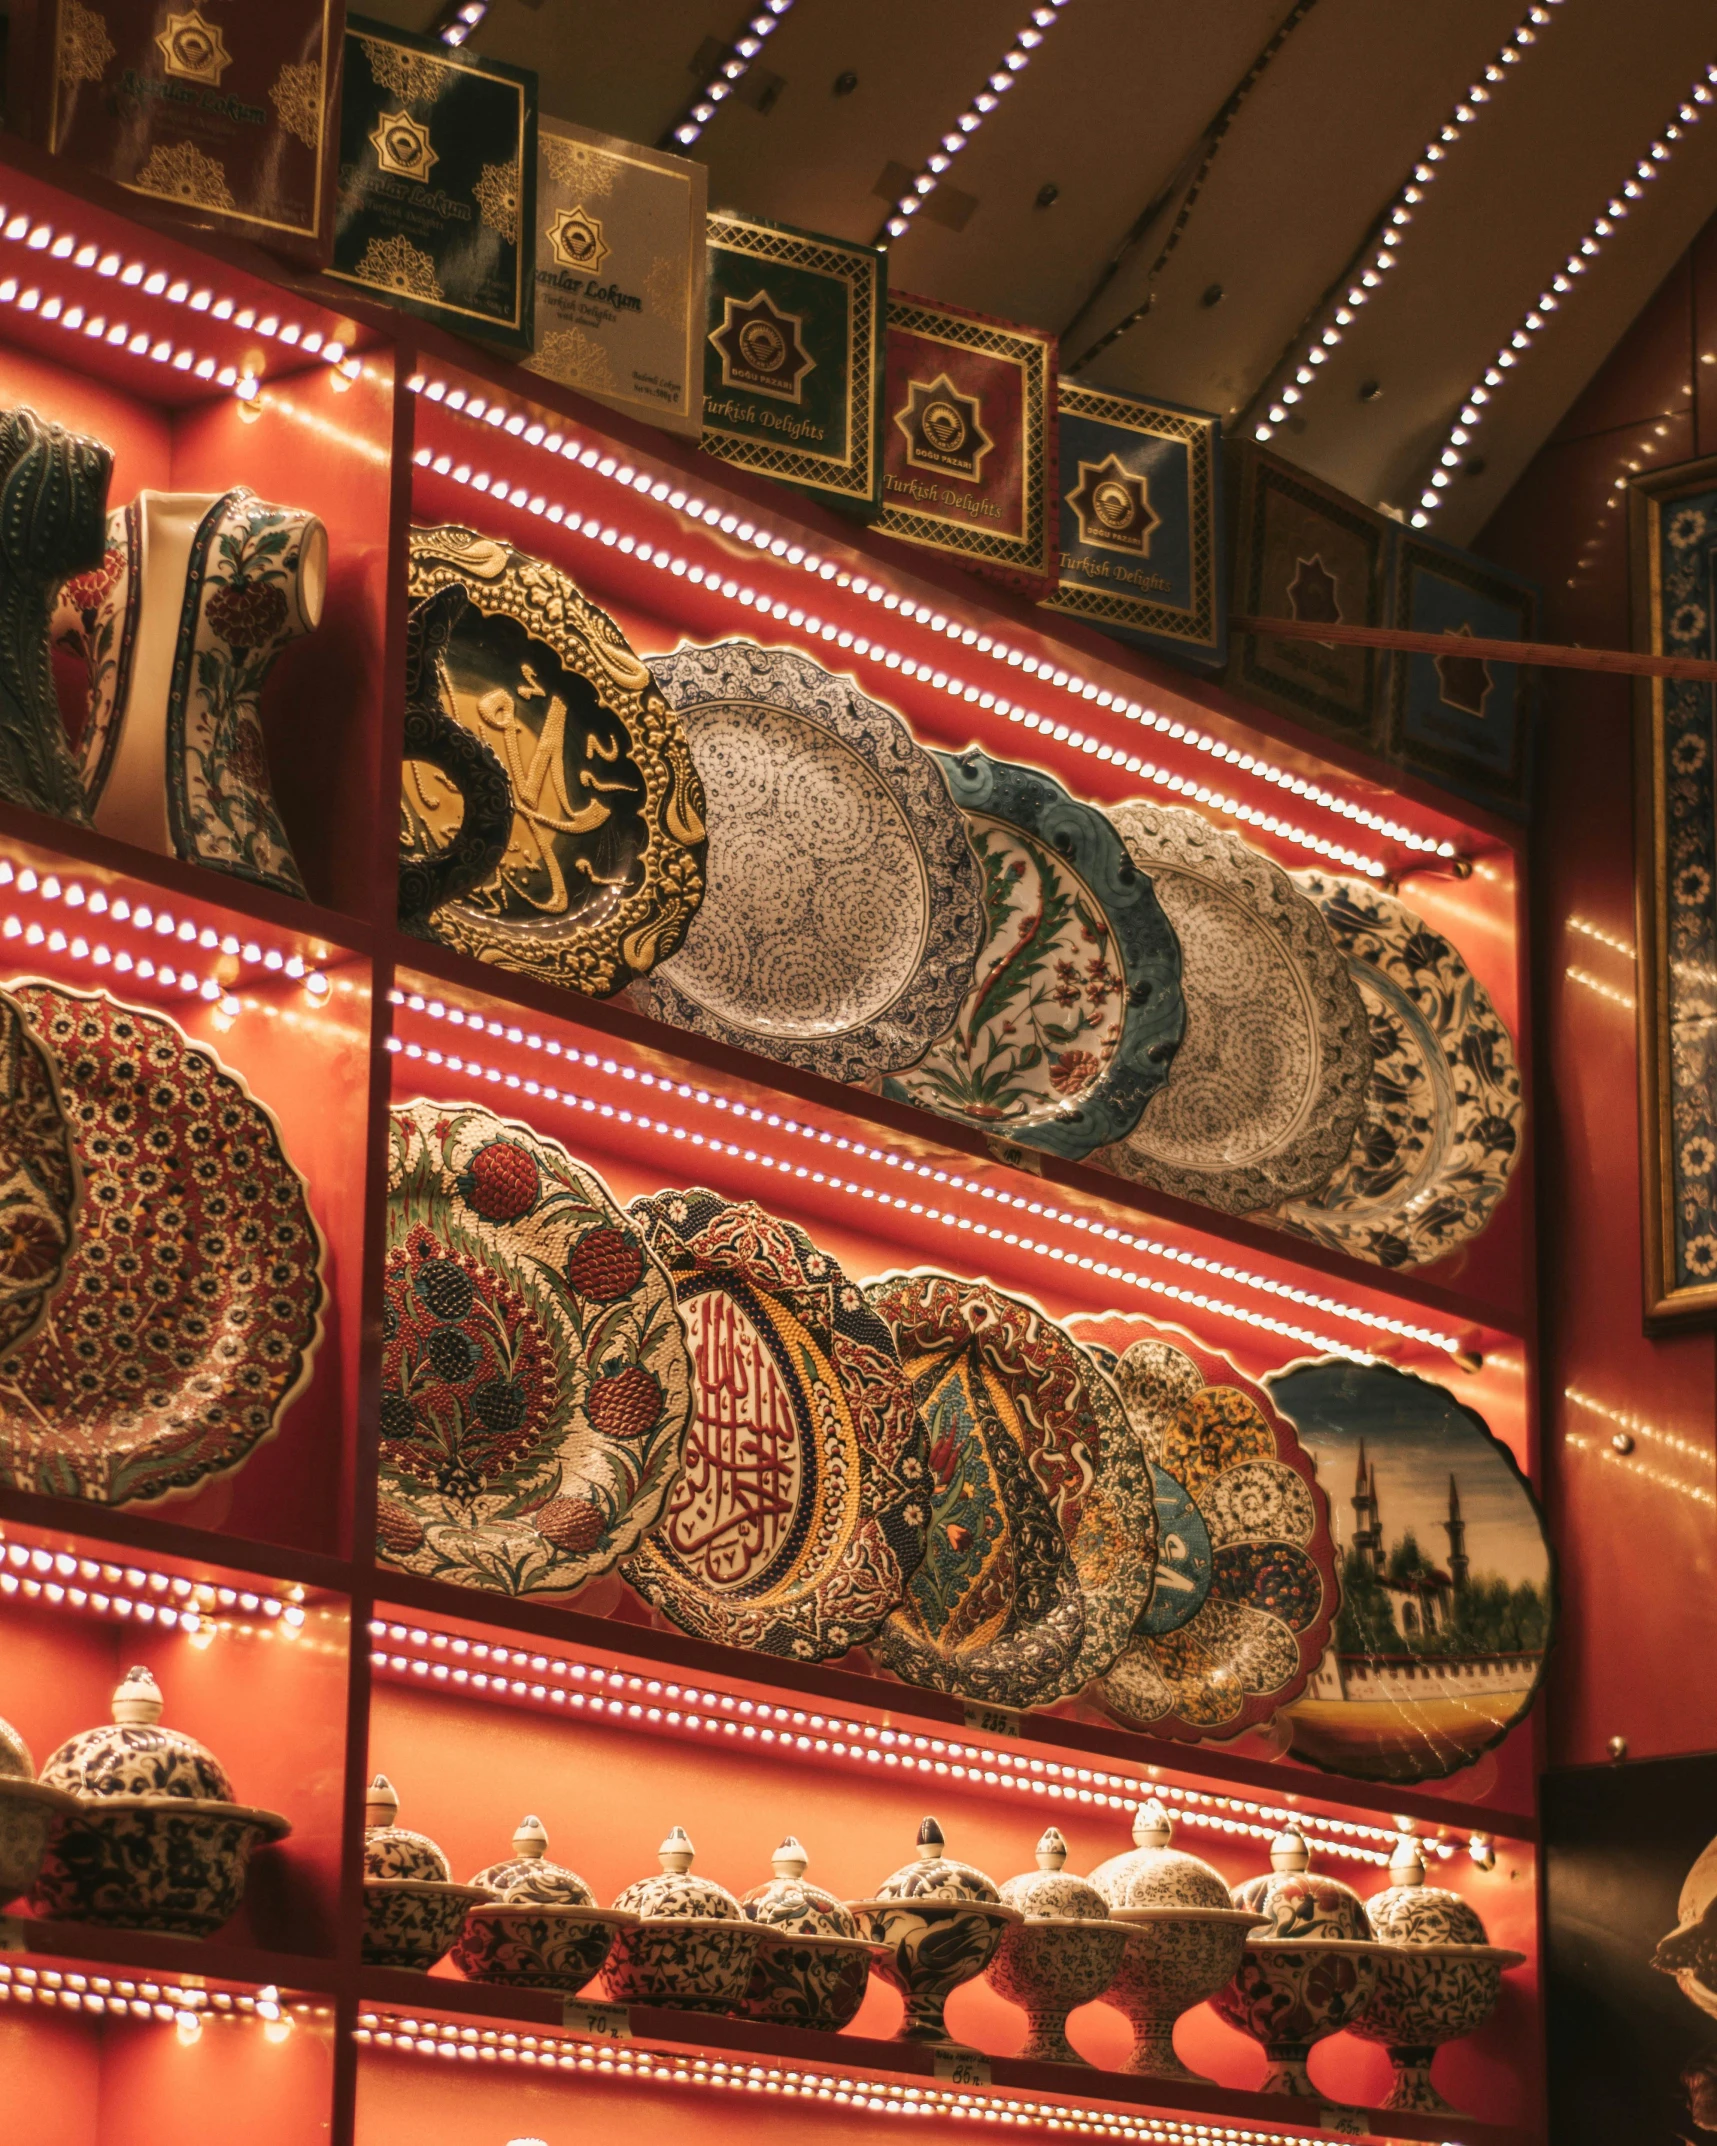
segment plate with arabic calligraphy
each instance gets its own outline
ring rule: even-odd
[[[1127,1134],[1166,1078],[1184,1026],[1178,943],[1150,885],[1106,816],[1036,769],[996,760],[975,749],[937,756],[983,870],[987,936],[973,983],[950,1030],[911,1068],[888,1082],[886,1093],[1074,1160]]]
[[[707,797],[712,830],[708,891],[679,951],[636,988],[634,999],[657,1017],[837,1080],[860,1081],[913,1065],[952,1023],[969,988],[984,935],[982,881],[963,821],[935,758],[916,744],[901,716],[800,654],[737,641],[648,659],[655,678],[685,727]]]
[[[1512,1040],[1488,995],[1451,942],[1392,896],[1366,882],[1308,870],[1292,877],[1318,907],[1349,966],[1369,1018],[1374,1064],[1368,1100],[1347,1156],[1323,1190],[1260,1218],[1331,1248],[1398,1270],[1442,1257],[1485,1228],[1507,1188],[1521,1145],[1525,1105]]]
[[[514,813],[505,851],[491,875],[468,893],[433,910],[427,928],[440,941],[503,968],[600,998],[615,994],[677,949],[703,895],[706,842],[702,789],[680,725],[614,623],[558,568],[466,528],[445,525],[411,532],[409,591],[414,603],[457,581],[470,598],[439,659],[445,707],[500,760],[512,789]],[[402,776],[402,847],[413,856],[435,855],[455,838],[462,810],[458,790],[428,761],[407,761]]]
[[[994,1704],[1023,1708],[1074,1695],[1115,1660],[1152,1593],[1157,1523],[1148,1466],[1118,1398],[1094,1359],[1039,1309],[986,1283],[921,1270],[870,1281],[864,1293],[891,1329],[929,1438],[932,1506],[925,1558],[872,1647],[881,1662],[904,1681]]]
[[[922,1560],[929,1513],[927,1441],[890,1333],[854,1284],[803,1232],[751,1203],[731,1203],[699,1188],[633,1201],[629,1214],[669,1274],[691,1345],[695,1402],[683,1469],[662,1517],[623,1568],[628,1582],[683,1629],[700,1637],[762,1653],[808,1660],[833,1659],[873,1636]]]
[[[1133,1180],[1231,1212],[1246,1213],[1314,1192],[1327,1183],[1349,1152],[1371,1079],[1372,1047],[1364,1006],[1320,912],[1274,862],[1192,811],[1131,801],[1108,809],[1137,866],[1149,875],[1181,946],[1187,1026],[1166,1081],[1129,1134],[1093,1159]]]
[[[1174,1740],[1229,1738],[1268,1719],[1306,1688],[1327,1642],[1339,1600],[1327,1506],[1308,1456],[1264,1395],[1224,1362],[1136,1314],[1076,1315],[1069,1327],[1104,1363],[1153,1471],[1159,1536],[1155,1586],[1126,1646],[1095,1690],[1104,1708],[1128,1726]]]
[[[423,1576],[519,1596],[568,1593],[616,1565],[660,1515],[679,1475],[693,1401],[691,1361],[667,1274],[598,1176],[545,1135],[476,1107],[418,1099],[391,1112],[384,1296],[378,1546],[388,1562]]]
[[[32,1031],[26,1011],[0,991],[0,1353],[14,1350],[37,1329],[70,1254],[79,1186],[75,1145],[62,1105],[53,1058]]]
[[[32,980],[8,987],[35,1040],[52,1055],[83,1186],[70,1256],[35,1334],[0,1357],[0,1482],[42,1493],[126,1506],[188,1492],[239,1467],[278,1427],[284,1412],[308,1382],[322,1327],[322,1243],[301,1177],[285,1154],[277,1122],[238,1076],[162,1014]]]

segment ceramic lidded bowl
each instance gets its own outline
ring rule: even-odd
[[[1024,1921],[1003,1927],[997,1949],[984,1973],[997,1992],[1026,2011],[1030,2036],[1018,2054],[1022,2061],[1085,2064],[1065,2034],[1068,2013],[1102,1995],[1118,1969],[1128,1939],[1125,1929],[1111,1921],[1105,1897],[1088,1882],[1065,1871],[1068,1847],[1058,1828],[1049,1827],[1035,1849],[1036,1869],[1005,1881],[999,1889],[1003,1903],[1018,1910]]]
[[[494,1897],[487,1889],[454,1885],[447,1857],[429,1837],[398,1825],[400,1800],[387,1776],[378,1773],[370,1783],[365,1806],[364,1877],[365,1925],[361,1954],[366,1963],[427,1970],[443,1957],[458,1938],[469,1910]]]
[[[1393,2087],[1383,2106],[1391,2110],[1451,2114],[1453,2107],[1432,2084],[1430,2068],[1438,2047],[1482,2028],[1497,2006],[1504,1968],[1520,1964],[1525,1955],[1490,1945],[1481,1919],[1471,1905],[1455,1893],[1427,1885],[1419,1844],[1409,1835],[1400,1836],[1389,1867],[1390,1886],[1365,1903],[1371,1928],[1381,1942],[1375,1993],[1353,2032],[1386,2048],[1394,2071]]]
[[[513,1855],[474,1874],[469,1885],[485,1897],[467,1915],[451,1952],[454,1967],[473,1980],[576,1994],[602,1969],[617,1932],[636,1917],[600,1907],[590,1887],[576,1873],[547,1859],[547,1833],[536,1816],[525,1817],[512,1837]]]
[[[76,1804],[51,1839],[29,1899],[33,1913],[51,1919],[206,1937],[227,1921],[241,1902],[251,1853],[291,1832],[286,1817],[237,1803],[227,1774],[214,1754],[188,1735],[160,1726],[163,1698],[147,1667],[129,1669],[112,1696],[112,1723],[74,1735],[49,1757],[41,1781],[71,1796]]]
[[[50,1838],[59,1820],[77,1809],[75,1796],[36,1780],[32,1757],[22,1736],[6,1721],[0,1718],[0,1907],[31,1888],[41,1867]]]
[[[1218,2014],[1264,2047],[1268,2067],[1262,2091],[1308,2098],[1319,2093],[1306,2068],[1312,2045],[1350,2026],[1365,2012],[1376,1986],[1380,1948],[1372,1939],[1363,1901],[1341,1881],[1311,1872],[1304,1837],[1291,1829],[1278,1836],[1271,1850],[1272,1872],[1234,1888],[1234,1905],[1252,1910],[1259,1926],[1246,1937],[1240,1966],[1230,1983],[1211,1999]]]
[[[935,1818],[926,1818],[919,1828],[917,1857],[884,1880],[875,1899],[848,1903],[863,1930],[883,1951],[873,1962],[873,1971],[900,1990],[907,2003],[897,2039],[950,2048],[943,2009],[951,1991],[982,1973],[997,1950],[1004,1928],[1024,1919],[1019,1910],[1004,1904],[994,1883],[975,1869],[943,1854],[944,1836]]]
[[[1201,1859],[1171,1846],[1173,1825],[1165,1808],[1153,1799],[1139,1808],[1133,1827],[1134,1849],[1097,1867],[1090,1880],[1128,1935],[1122,1961],[1104,1996],[1131,2024],[1135,2041],[1125,2068],[1136,2075],[1187,2080],[1204,2078],[1183,2063],[1174,2049],[1173,2034],[1177,2019],[1230,1982],[1239,1966],[1247,1932],[1256,1919],[1247,1909],[1235,1907],[1221,1874]]]
[[[830,1893],[805,1881],[808,1855],[797,1839],[789,1835],[773,1853],[771,1880],[743,1896],[743,1913],[762,1930],[747,1992],[737,2010],[745,2018],[833,2032],[848,2026],[862,2004],[875,1951],[851,1912]]]
[[[614,2000],[721,2014],[737,2007],[746,1995],[762,1930],[747,1918],[737,1899],[717,1882],[692,1874],[693,1846],[683,1829],[675,1825],[659,1849],[660,1873],[634,1882],[617,1897],[614,1908],[638,1919],[618,1932],[604,1972],[606,1992]]]

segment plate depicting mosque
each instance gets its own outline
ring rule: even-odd
[[[1329,1360],[1295,1366],[1267,1380],[1275,1407],[1292,1422],[1329,1499],[1342,1600],[1332,1640],[1303,1696],[1285,1711],[1295,1756],[1354,1778],[1405,1783],[1447,1776],[1475,1762],[1524,1716],[1537,1692],[1555,1621],[1552,1561],[1541,1513],[1513,1457],[1477,1414],[1435,1383],[1383,1365]]]

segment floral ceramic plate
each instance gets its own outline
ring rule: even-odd
[[[1109,809],[1136,865],[1149,875],[1181,946],[1187,1026],[1168,1079],[1130,1134],[1095,1158],[1127,1178],[1231,1212],[1249,1212],[1320,1190],[1348,1155],[1371,1080],[1372,1046],[1364,1006],[1319,911],[1272,861],[1189,810],[1129,802]]]
[[[1092,1358],[1044,1313],[988,1284],[921,1271],[871,1281],[865,1293],[892,1331],[929,1436],[933,1504],[926,1557],[873,1646],[883,1664],[907,1682],[1013,1708],[1045,1703],[1075,1694],[1112,1664],[1151,1595],[1157,1532],[1149,1472],[1119,1400]]]
[[[1166,1077],[1184,1025],[1177,942],[1150,884],[1101,810],[1076,799],[1047,774],[971,751],[937,755],[983,869],[987,935],[975,978],[952,1027],[914,1067],[888,1084],[887,1093],[1074,1160],[1129,1132]]]
[[[74,1216],[78,1202],[78,1171],[73,1137],[62,1106],[52,1058],[33,1033],[25,1010],[0,992],[0,1320],[0,1351],[15,1350],[38,1326],[70,1256]]]
[[[476,1107],[416,1100],[390,1115],[388,1238],[384,1283],[378,1544],[390,1562],[424,1576],[516,1595],[569,1592],[616,1564],[660,1515],[677,1479],[693,1403],[691,1365],[668,1277],[598,1177],[549,1138]]]
[[[891,1611],[923,1558],[929,1508],[926,1438],[890,1332],[838,1266],[799,1230],[750,1203],[728,1203],[701,1189],[634,1201],[630,1214],[669,1274],[691,1344],[695,1405],[682,1471],[663,1516],[625,1566],[626,1579],[681,1627],[700,1637],[760,1652],[809,1660],[830,1659],[867,1640]]]
[[[1104,1707],[1129,1726],[1178,1741],[1230,1737],[1268,1718],[1304,1688],[1325,1649],[1338,1598],[1327,1508],[1308,1458],[1266,1399],[1220,1359],[1207,1356],[1135,1314],[1076,1317],[1071,1328],[1103,1361],[1153,1468],[1158,1529],[1156,1583],[1126,1648],[1097,1688]]]
[[[840,1081],[862,1080],[911,1066],[952,1023],[969,988],[984,935],[982,882],[963,821],[934,758],[916,745],[901,717],[800,654],[733,642],[649,659],[656,681],[685,726],[708,800],[712,832],[707,895],[680,948],[633,995],[660,1018]]]
[[[1483,1229],[1503,1196],[1520,1149],[1524,1106],[1512,1041],[1492,1002],[1452,944],[1394,898],[1366,882],[1302,871],[1293,880],[1320,909],[1348,964],[1369,1016],[1374,1063],[1369,1098],[1347,1157],[1322,1192],[1278,1209],[1267,1219],[1327,1247],[1402,1270],[1440,1257]]]
[[[322,1245],[301,1178],[283,1152],[277,1123],[238,1077],[163,1015],[33,980],[10,988],[35,1037],[53,1056],[83,1184],[74,1245],[36,1335],[0,1359],[0,1481],[34,1491],[122,1506],[189,1491],[242,1465],[307,1382],[321,1331]]]
[[[1267,1382],[1274,1406],[1293,1423],[1327,1493],[1352,1515],[1342,1523],[1341,1604],[1329,1645],[1308,1688],[1285,1712],[1294,1754],[1332,1772],[1373,1781],[1406,1782],[1444,1777],[1474,1762],[1524,1717],[1536,1694],[1555,1629],[1552,1555],[1535,1497],[1510,1452],[1479,1416],[1437,1383],[1379,1364],[1324,1359],[1272,1374]]]
[[[514,815],[508,844],[493,874],[463,897],[443,903],[428,921],[433,937],[502,968],[603,998],[645,973],[679,946],[704,890],[705,837],[702,790],[682,730],[615,625],[558,569],[462,527],[412,530],[409,592],[414,602],[457,580],[470,598],[441,658],[447,703],[458,722],[495,753],[512,786]],[[433,853],[453,839],[461,811],[459,790],[427,761],[409,761],[402,777],[402,843],[410,853]]]

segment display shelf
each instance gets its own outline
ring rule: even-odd
[[[197,1987],[217,1983],[255,1988],[272,1987],[331,1995],[339,1984],[332,1958],[227,1943],[220,1939],[194,1940],[158,1932],[112,1929],[14,1916],[0,1918],[0,1953],[8,1957],[15,1977],[22,1961],[39,1970],[49,1966],[85,1976],[128,1970],[159,1978],[176,1978]]]

